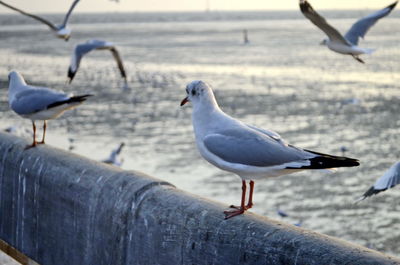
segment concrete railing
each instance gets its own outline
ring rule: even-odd
[[[334,238],[319,234],[249,213],[225,221],[223,212],[226,206],[189,194],[177,189],[168,183],[136,172],[130,172],[107,166],[73,154],[47,146],[23,150],[28,142],[10,135],[0,133],[0,238],[41,265],[102,265],[135,264],[139,265],[154,264],[208,264],[223,265],[244,264],[299,265],[358,264],[362,265],[377,264],[400,264],[399,259]]]

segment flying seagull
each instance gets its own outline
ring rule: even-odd
[[[76,45],[73,53],[71,59],[71,63],[69,67],[68,72],[69,83],[71,83],[75,75],[78,70],[80,63],[84,55],[94,50],[109,50],[112,54],[117,63],[117,65],[120,71],[121,75],[124,80],[126,87],[127,83],[127,78],[123,63],[120,56],[118,51],[113,43],[99,40],[90,40],[85,43]]]
[[[0,5],[1,4],[24,15],[28,16],[41,22],[45,24],[50,27],[50,29],[54,31],[57,37],[66,40],[64,41],[68,41],[70,37],[71,31],[67,26],[68,21],[71,14],[73,10],[80,0],[75,0],[72,4],[64,19],[63,23],[59,25],[56,25],[43,18],[36,15],[31,14],[12,6],[2,1],[0,1]]]
[[[357,159],[334,156],[298,148],[288,144],[275,132],[246,124],[225,114],[219,107],[215,98],[211,87],[203,81],[193,81],[187,85],[186,90],[187,96],[181,101],[181,106],[190,101],[193,105],[192,120],[197,147],[203,158],[218,168],[237,174],[242,180],[242,194],[240,206],[231,206],[235,210],[225,211],[225,219],[242,214],[253,205],[252,198],[254,187],[254,180],[269,177],[275,177],[309,169],[332,169],[338,167],[351,167],[360,165]],[[246,180],[250,180],[249,202],[245,206],[246,186]]]
[[[359,198],[356,202],[362,201],[363,200],[370,196],[374,195],[391,188],[395,186],[400,183],[400,162],[398,162],[393,165],[392,165],[390,169],[385,172],[384,175],[377,179],[373,186],[363,194],[361,198]]]
[[[46,123],[47,120],[56,118],[61,115],[65,111],[74,108],[79,105],[91,95],[86,94],[86,95],[75,96],[43,87],[38,87],[27,85],[21,74],[13,70],[9,75],[9,93],[8,97],[10,106],[12,110],[22,117],[32,120],[33,132],[33,141],[31,147],[45,143],[45,136],[47,124]],[[43,120],[43,136],[41,142],[36,142],[36,128],[35,121],[38,120]]]
[[[328,24],[324,17],[319,15],[306,0],[300,0],[300,9],[304,16],[307,18],[327,35],[329,39],[324,39],[321,44],[323,45],[327,45],[329,49],[338,53],[350,55],[361,63],[365,62],[358,56],[362,54],[370,54],[375,50],[373,49],[362,48],[358,46],[359,37],[363,38],[369,29],[381,18],[385,17],[393,10],[397,3],[397,1],[392,4],[357,21],[343,37],[335,28]]]
[[[117,148],[113,150],[108,158],[102,161],[104,163],[105,163],[117,166],[122,166],[123,160],[124,159],[119,159],[119,156],[121,152],[123,147],[124,147],[125,143],[122,142]]]

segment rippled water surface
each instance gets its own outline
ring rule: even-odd
[[[7,74],[12,68],[20,71],[29,83],[77,93],[92,93],[97,95],[77,109],[66,113],[62,118],[49,122],[47,144],[68,149],[70,138],[74,139],[74,152],[96,160],[104,159],[121,141],[126,143],[123,168],[138,170],[168,181],[182,189],[224,203],[239,203],[241,182],[238,177],[213,167],[202,159],[196,150],[191,123],[191,105],[179,107],[179,102],[185,95],[184,87],[190,80],[201,79],[210,83],[223,110],[245,122],[277,131],[289,142],[297,146],[317,151],[340,155],[342,145],[348,148],[346,155],[361,159],[362,165],[357,168],[346,168],[332,174],[324,172],[304,172],[256,182],[254,212],[278,219],[277,206],[291,215],[282,221],[293,223],[303,220],[303,227],[358,243],[381,251],[400,256],[399,208],[400,192],[395,188],[356,205],[352,202],[358,197],[400,157],[400,103],[400,30],[400,16],[396,12],[378,23],[361,43],[363,47],[378,48],[373,55],[363,57],[368,64],[362,65],[350,57],[336,54],[319,45],[324,35],[297,12],[253,13],[123,14],[76,14],[72,20],[73,35],[68,43],[54,37],[46,27],[21,16],[0,15],[0,84],[2,89],[0,94],[1,128],[13,125],[30,129],[30,122],[20,118],[10,111],[7,102]],[[111,56],[107,51],[91,52],[82,62],[80,69],[71,85],[64,84],[73,46],[89,39],[101,39],[114,42],[118,47],[127,69],[131,92],[122,92],[122,82]],[[358,18],[369,11],[348,12],[323,12],[327,18],[343,32]],[[249,31],[250,44],[244,46],[242,38],[243,28]],[[343,104],[354,97],[361,104]],[[60,15],[46,15],[53,20],[62,20]]]

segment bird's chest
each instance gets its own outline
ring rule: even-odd
[[[351,46],[350,46],[340,43],[329,42],[327,45],[330,50],[343,54],[352,54],[354,51]]]

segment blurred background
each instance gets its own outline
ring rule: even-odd
[[[400,103],[400,30],[400,12],[396,11],[377,23],[360,43],[360,47],[377,48],[376,53],[362,57],[367,64],[360,64],[351,57],[334,53],[318,43],[326,36],[301,14],[296,1],[280,1],[276,6],[270,1],[234,1],[172,1],[147,1],[147,4],[125,0],[119,2],[83,0],[77,6],[70,20],[72,35],[68,42],[55,38],[46,26],[0,6],[0,130],[14,125],[18,134],[30,140],[31,122],[19,117],[9,109],[7,95],[7,75],[11,69],[19,71],[29,84],[49,87],[77,94],[92,93],[96,95],[81,106],[48,123],[47,144],[97,160],[105,159],[122,141],[126,144],[122,152],[123,169],[141,171],[172,183],[180,189],[230,205],[240,203],[241,180],[235,175],[219,170],[202,159],[196,149],[191,122],[191,106],[178,107],[185,94],[185,86],[190,81],[200,79],[212,85],[221,108],[227,113],[250,124],[274,130],[290,143],[296,146],[335,155],[344,155],[360,159],[362,165],[357,168],[343,168],[332,174],[317,171],[294,174],[256,182],[253,212],[357,243],[389,254],[398,255],[400,251],[398,225],[400,221],[399,205],[400,193],[397,187],[357,204],[353,204],[400,156]],[[313,7],[344,34],[358,18],[389,5],[390,1],[326,1],[312,1]],[[108,51],[93,51],[84,58],[72,84],[66,85],[68,67],[74,46],[91,39],[107,40],[114,43],[122,56],[131,90],[125,90],[114,60]],[[52,21],[61,23],[70,1],[39,0],[27,1],[18,0],[9,3],[25,10],[35,12]],[[288,217],[279,217],[278,209],[286,212]],[[249,43],[244,43],[244,29],[248,35]]]

